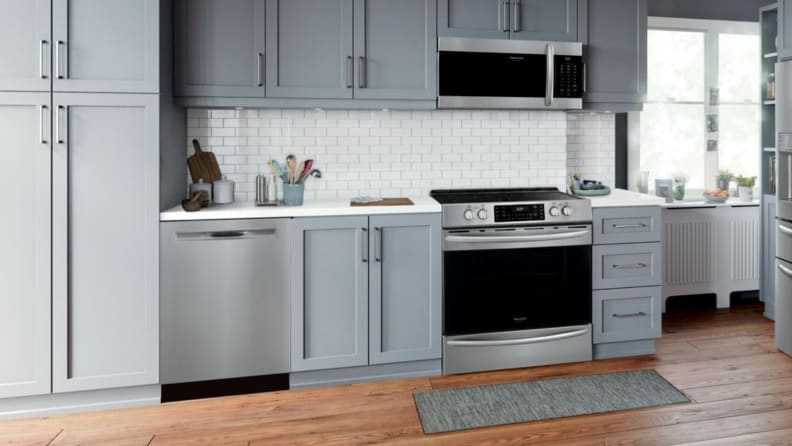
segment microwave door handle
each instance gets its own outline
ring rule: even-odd
[[[552,106],[554,98],[554,64],[555,52],[552,44],[548,43],[546,46],[546,81],[545,104],[548,107]]]

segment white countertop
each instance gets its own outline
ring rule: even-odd
[[[724,203],[708,203],[703,198],[700,200],[693,200],[675,201],[671,203],[663,203],[663,208],[688,208],[711,207],[736,207],[755,206],[759,206],[761,201],[755,200],[751,202],[746,202],[742,201],[738,198],[730,198]]]
[[[624,207],[647,206],[657,206],[665,204],[665,199],[661,197],[620,189],[612,189],[611,193],[605,196],[591,197],[582,197],[590,200],[592,208],[611,207]]]
[[[180,205],[160,213],[160,221],[183,221],[237,219],[295,217],[339,216],[356,215],[408,214],[427,213],[441,213],[441,205],[429,197],[409,197],[415,204],[411,206],[370,206],[352,207],[349,200],[306,200],[302,206],[257,206],[252,202],[237,202],[225,205],[213,205],[196,212],[185,212]]]

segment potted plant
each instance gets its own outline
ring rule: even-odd
[[[686,184],[688,180],[688,176],[684,173],[678,172],[673,175],[673,190],[674,200],[680,201],[684,199],[685,194],[685,190]]]
[[[744,177],[741,175],[736,177],[736,181],[738,186],[739,194],[741,201],[746,202],[753,202],[753,189],[755,185],[756,177]]]
[[[735,175],[728,170],[719,170],[717,177],[717,188],[723,191],[728,191],[730,182],[735,179]]]

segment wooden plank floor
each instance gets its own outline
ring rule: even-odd
[[[668,315],[664,321],[664,332],[656,355],[557,366],[446,377],[435,377],[231,397],[167,404],[159,406],[0,422],[0,444],[25,445],[238,445],[242,446],[285,445],[343,445],[366,444],[408,445],[660,445],[792,445],[792,359],[776,351],[773,341],[773,324],[762,317],[759,305],[747,305],[727,310],[702,310]],[[423,435],[411,393],[431,389],[531,380],[653,368],[686,393],[694,403],[503,426],[444,434]]]

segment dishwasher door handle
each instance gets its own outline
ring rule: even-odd
[[[274,235],[276,231],[274,228],[266,228],[268,229],[246,230],[210,231],[198,232],[176,232],[176,240],[194,241],[217,240],[224,240],[246,238],[255,238]]]

